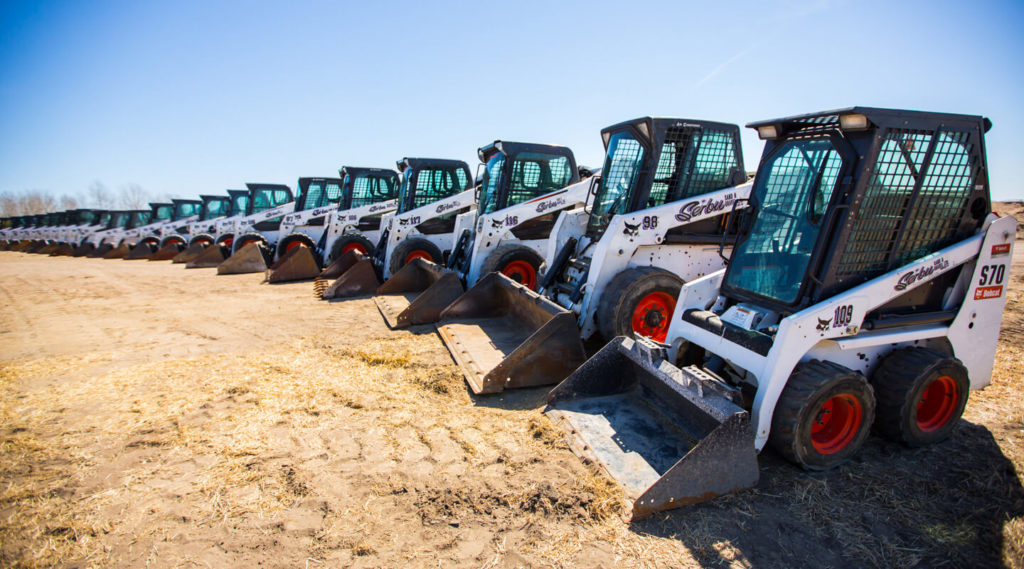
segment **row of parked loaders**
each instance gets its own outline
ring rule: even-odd
[[[566,147],[498,141],[479,149],[479,178],[461,161],[405,157],[397,169],[342,168],[340,178],[301,178],[294,199],[288,186],[249,183],[247,191],[153,205],[152,212],[115,212],[101,229],[74,243],[73,254],[166,259],[227,273],[265,271],[269,283],[313,278],[317,298],[338,299],[371,295],[391,328],[434,324],[476,395],[552,384],[545,413],[566,431],[572,449],[616,478],[632,501],[632,519],[753,486],[758,480],[757,455],[767,444],[804,469],[830,469],[857,452],[871,431],[913,447],[946,439],[964,411],[969,391],[987,386],[991,378],[1017,223],[992,212],[983,137],[992,124],[984,117],[858,107],[751,123],[766,145],[752,180],[744,168],[738,125],[699,120],[643,117],[601,130],[606,156],[601,170],[580,169]],[[27,249],[30,240],[11,239],[4,246]]]

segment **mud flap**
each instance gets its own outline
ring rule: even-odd
[[[577,455],[596,463],[621,484],[633,502],[631,520],[640,520],[657,512],[697,503],[756,485],[759,475],[754,439],[749,413],[734,403],[726,388],[717,386],[713,378],[697,368],[679,369],[665,360],[664,348],[648,341],[619,337],[609,343],[549,393],[545,414],[567,432],[570,447]]]
[[[496,393],[508,388],[519,388],[553,384],[563,380],[586,359],[576,320],[573,314],[500,273],[489,273],[440,313],[437,329],[474,393]]]
[[[173,243],[169,243],[152,254],[148,259],[150,261],[163,261],[170,260],[177,256],[182,251],[178,247],[178,245]]]
[[[198,255],[186,263],[186,269],[197,268],[210,268],[217,267],[229,257],[225,252],[226,248],[220,245],[210,245]]]
[[[123,256],[123,260],[141,260],[148,259],[155,253],[155,249],[146,243],[137,243],[130,251],[130,252]]]
[[[190,245],[172,258],[172,263],[178,264],[187,263],[200,255],[207,248],[201,243],[197,242]]]
[[[101,256],[106,259],[122,259],[132,251],[128,244],[124,243],[115,248],[109,250]]]
[[[339,260],[349,257],[348,261],[353,261],[349,266],[323,293],[322,299],[345,298],[374,294],[381,283],[373,263],[359,252],[352,251],[342,256]]]
[[[267,253],[259,243],[252,242],[246,244],[238,251],[222,262],[217,268],[218,275],[262,272],[267,270]]]
[[[271,265],[266,271],[266,282],[273,283],[313,279],[321,273],[310,247],[300,245],[293,248]]]
[[[441,312],[464,292],[463,285],[455,272],[423,259],[417,258],[404,266],[391,277],[377,288],[374,300],[390,328],[401,328],[419,324],[427,324],[437,322]]]
[[[113,246],[108,243],[104,243],[99,246],[94,248],[91,252],[86,255],[89,258],[101,258],[107,253],[113,250]]]

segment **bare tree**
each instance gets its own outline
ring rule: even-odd
[[[104,209],[113,209],[115,202],[114,197],[104,184],[100,181],[96,179],[89,187],[87,191],[88,200],[93,207]]]
[[[120,207],[127,209],[142,209],[146,207],[147,203],[150,199],[150,194],[138,184],[133,183],[124,186],[120,189],[119,200]]]
[[[70,210],[78,208],[78,199],[74,196],[67,194],[62,194],[59,199],[59,208],[62,210]]]
[[[57,203],[53,196],[38,190],[31,190],[23,193],[20,199],[21,207],[24,214],[38,214],[51,212],[56,210]]]
[[[12,216],[21,215],[20,206],[17,195],[11,192],[6,192],[0,193],[0,215],[5,217]]]

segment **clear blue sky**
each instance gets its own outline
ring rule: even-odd
[[[992,194],[997,199],[1024,198],[1024,106],[1024,1],[947,1],[691,2],[362,2],[71,2],[2,0],[0,10],[0,191],[37,189],[82,195],[95,179],[114,189],[135,182],[150,191],[188,197],[242,186],[245,181],[294,182],[301,175],[333,175],[344,164],[392,167],[401,156],[460,157],[476,168],[475,149],[497,138],[568,145],[581,164],[601,165],[600,128],[641,115],[682,116],[740,123],[851,105],[864,105],[982,114],[995,122],[987,138]],[[747,169],[755,168],[762,146],[752,132],[744,135]]]

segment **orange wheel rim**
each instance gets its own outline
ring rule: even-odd
[[[537,280],[537,272],[533,265],[526,261],[521,260],[517,260],[509,263],[502,269],[501,273],[507,276],[511,279],[527,287],[532,290],[536,290]]]
[[[305,246],[305,244],[299,241],[294,241],[287,244],[286,247],[285,251],[286,253],[291,251],[296,248],[301,246]]]
[[[919,429],[924,432],[933,432],[943,427],[950,421],[959,402],[959,390],[955,381],[950,376],[942,376],[932,381],[923,392],[916,410],[916,422]]]
[[[342,254],[353,251],[357,251],[364,254],[368,251],[365,246],[357,242],[353,242],[344,246],[342,250]]]
[[[844,393],[835,396],[826,401],[819,410],[811,429],[811,441],[816,451],[822,454],[834,454],[846,448],[854,439],[860,430],[863,420],[863,411],[860,401],[852,395]]]
[[[404,265],[410,263],[413,259],[420,258],[429,261],[433,261],[433,257],[426,251],[420,250],[414,250],[407,255],[404,261]]]
[[[659,342],[666,341],[670,319],[675,307],[676,299],[667,293],[659,292],[652,292],[641,299],[634,310],[632,316],[632,329],[634,333],[648,337]]]

